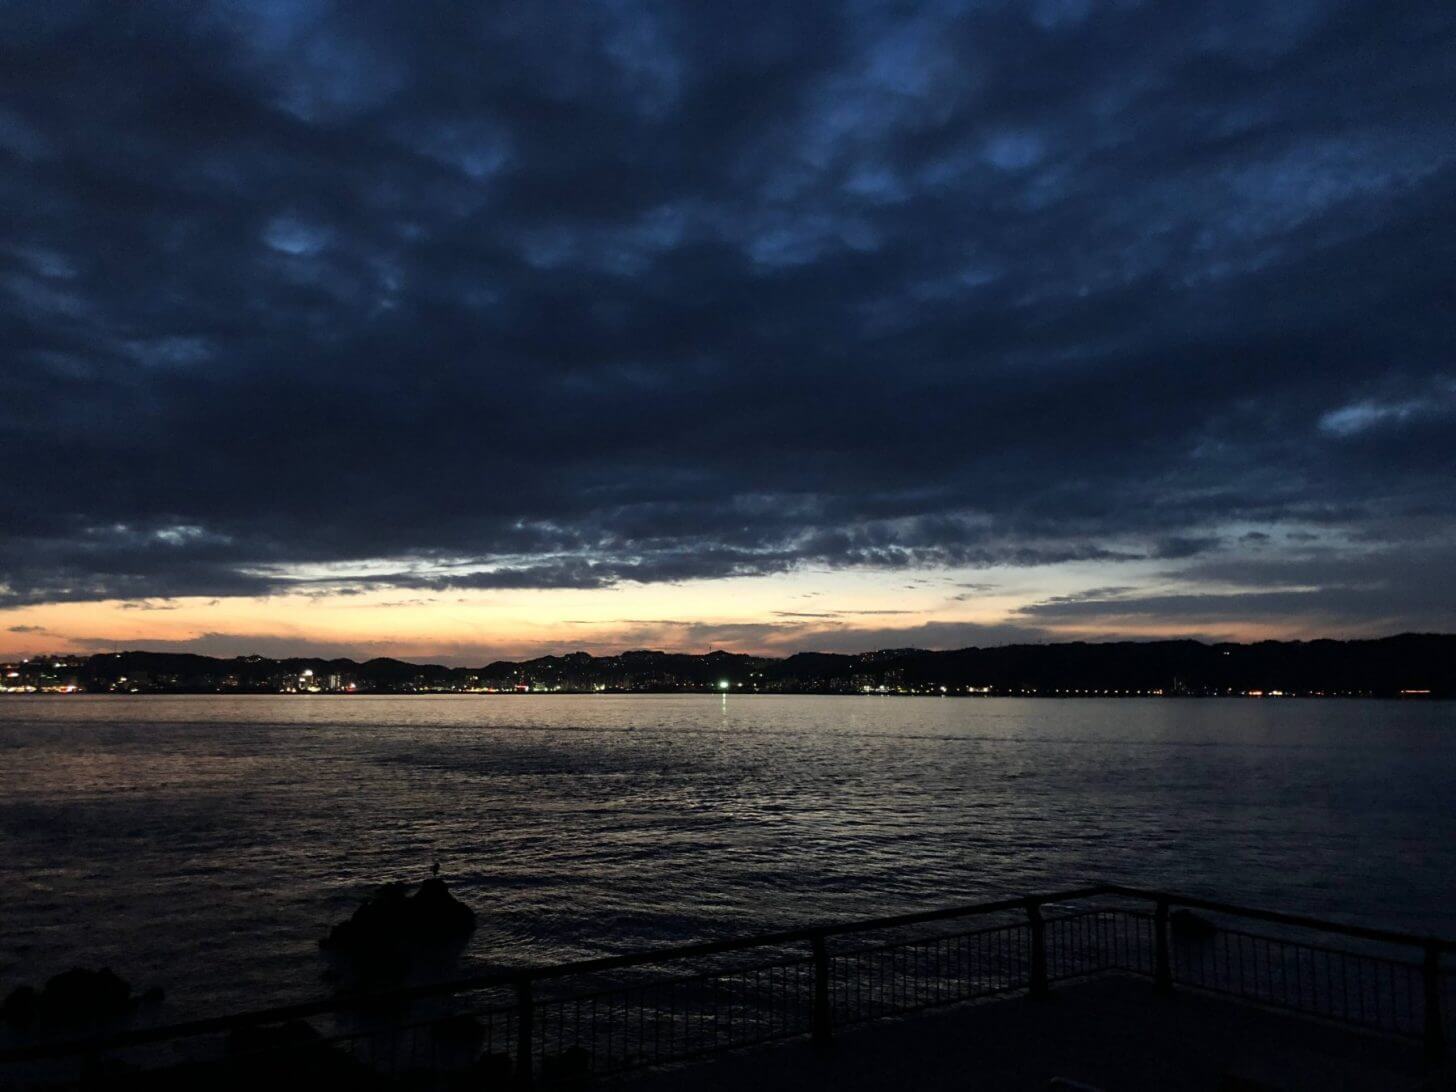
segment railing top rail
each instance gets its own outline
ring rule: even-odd
[[[1103,885],[1103,893],[1154,902],[1160,901],[1183,908],[1198,909],[1282,925],[1303,928],[1388,944],[1424,948],[1433,946],[1441,952],[1456,952],[1456,941],[1433,936],[1424,936],[1407,932],[1333,922],[1308,916],[1255,908],[1179,893],[1115,884]]]
[[[870,932],[1111,895],[1130,899],[1197,909],[1393,944],[1456,952],[1456,941],[1336,923],[1310,917],[1246,907],[1173,892],[1114,884],[1097,884],[1062,890],[884,917],[827,923],[759,934],[541,966],[509,968],[410,987],[330,997],[324,999],[76,1039],[53,1041],[0,1050],[0,1064],[131,1046],[229,1031],[237,1028],[306,1018],[334,1012],[376,1007],[479,990],[560,979],[751,950],[861,932]]]

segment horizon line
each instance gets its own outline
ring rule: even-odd
[[[1456,638],[1456,632],[1406,630],[1379,636],[1357,637],[1266,638],[1255,641],[1205,640],[1195,637],[1123,637],[1053,641],[1028,641],[943,648],[901,646],[867,649],[856,652],[832,652],[806,648],[782,655],[738,652],[716,647],[705,652],[651,648],[631,648],[616,652],[593,652],[580,648],[565,652],[546,653],[519,659],[497,658],[479,666],[528,663],[538,660],[586,656],[595,660],[635,655],[654,655],[702,658],[716,655],[768,661],[782,661],[806,655],[852,658],[890,653],[919,654],[941,654],[1002,649],[1130,645],[1189,644],[1211,647],[1227,646],[1249,648],[1265,645],[1300,645],[1322,643],[1374,643],[1405,638]],[[428,660],[418,661],[384,654],[360,660],[348,655],[331,656],[302,654],[270,655],[259,653],[240,653],[230,656],[180,649],[157,649],[135,647],[108,651],[70,652],[36,652],[19,658],[19,662],[48,657],[86,659],[138,654],[192,656],[221,662],[252,659],[280,662],[291,660],[329,662],[345,661],[360,665],[381,661],[391,661],[412,666],[469,669],[467,664],[448,664]]]

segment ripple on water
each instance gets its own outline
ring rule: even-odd
[[[0,873],[5,922],[0,948],[4,984],[41,978],[76,963],[109,964],[135,982],[167,986],[170,1016],[294,1000],[327,988],[316,939],[380,882],[421,879],[437,854],[456,891],[480,913],[465,966],[562,959],[830,918],[888,913],[1100,878],[1174,887],[1347,919],[1456,934],[1447,886],[1456,869],[1456,811],[1446,803],[1456,776],[1456,739],[1447,705],[1373,702],[877,700],[847,698],[509,696],[444,698],[135,698],[17,699],[0,702]]]

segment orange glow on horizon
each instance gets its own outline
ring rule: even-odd
[[[1181,636],[1244,641],[1311,636],[1309,619],[1291,618],[1277,622],[1118,617],[1111,610],[1098,620],[1044,621],[1017,611],[1030,604],[1087,587],[1099,578],[1076,570],[998,571],[996,586],[967,595],[961,588],[985,585],[986,573],[947,572],[913,575],[877,572],[801,573],[656,585],[620,585],[611,588],[414,593],[378,589],[359,595],[295,594],[246,598],[49,604],[10,609],[0,632],[0,654],[8,658],[42,652],[84,653],[124,648],[194,651],[212,655],[313,655],[359,659],[385,656],[477,666],[493,659],[514,659],[581,650],[604,654],[642,647],[699,653],[715,649],[775,656],[808,650],[859,651],[908,646],[939,648],[1046,640],[1146,639]]]

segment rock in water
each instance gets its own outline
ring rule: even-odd
[[[419,942],[430,944],[448,944],[463,941],[473,932],[476,924],[474,911],[450,894],[445,881],[432,877],[422,883],[410,902]]]
[[[0,1006],[0,1019],[13,1026],[24,1028],[36,1023],[62,1027],[97,1023],[127,1017],[134,1008],[130,985],[108,968],[95,971],[83,968],[74,968],[51,977],[42,990],[26,985],[15,987]]]
[[[0,1005],[0,1021],[18,1028],[28,1028],[35,1024],[57,1028],[63,1028],[104,1023],[131,1017],[139,1004],[154,1004],[162,1001],[163,993],[159,987],[152,987],[139,998],[134,997],[129,983],[108,968],[93,970],[78,967],[53,976],[40,991],[29,985],[17,986]]]
[[[74,968],[50,978],[39,998],[39,1015],[47,1022],[62,1024],[82,1023],[119,1018],[129,1013],[132,1007],[131,986],[107,967],[95,972],[82,968]]]
[[[445,882],[436,877],[423,882],[412,895],[404,884],[388,884],[362,904],[347,921],[335,925],[321,942],[321,947],[344,956],[375,973],[403,974],[415,954],[463,943],[475,929],[475,913],[451,894]]]
[[[0,1019],[14,1027],[27,1027],[34,1022],[37,1017],[39,1008],[39,995],[33,986],[21,985],[12,990],[0,1007]]]
[[[407,888],[401,884],[390,884],[383,887],[356,909],[349,919],[332,927],[321,945],[348,954],[363,952],[394,940],[394,933],[407,914],[406,907],[408,896]]]

